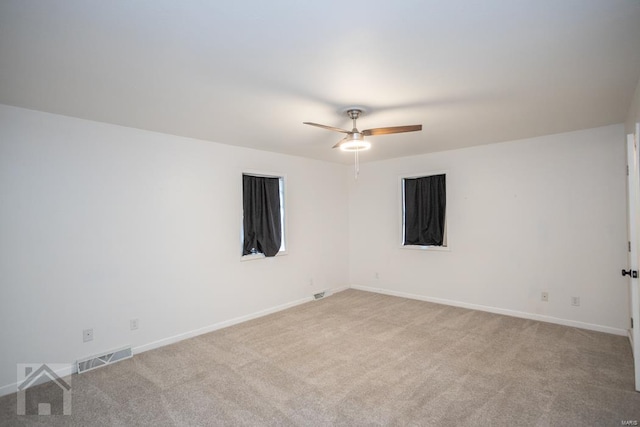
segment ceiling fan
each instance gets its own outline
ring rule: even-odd
[[[374,136],[391,134],[418,131],[422,131],[422,125],[414,125],[390,127],[376,128],[359,131],[356,125],[356,121],[363,112],[363,108],[349,107],[346,111],[347,116],[353,120],[353,128],[351,131],[330,126],[309,122],[303,122],[303,124],[319,127],[325,129],[347,134],[345,137],[331,148],[339,148],[344,151],[356,151],[369,149],[371,146],[370,142],[364,140],[364,136]]]

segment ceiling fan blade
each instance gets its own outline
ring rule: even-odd
[[[422,131],[422,125],[410,125],[406,126],[388,127],[381,128],[377,128],[365,130],[361,132],[364,136],[373,136],[400,133],[418,131]]]
[[[325,129],[343,133],[350,133],[351,131],[338,128],[320,124],[309,122],[303,122],[303,124],[319,127]]]
[[[339,145],[342,145],[348,138],[348,136],[342,139],[331,148],[337,148],[341,146]]]

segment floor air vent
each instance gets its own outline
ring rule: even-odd
[[[132,357],[132,351],[131,347],[126,347],[104,354],[90,357],[77,362],[78,373],[82,373],[107,365],[112,364],[118,361],[130,358]]]
[[[313,295],[315,300],[318,300],[324,298],[325,294],[325,291],[319,293],[317,293]]]

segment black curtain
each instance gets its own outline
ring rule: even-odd
[[[281,244],[281,221],[279,187],[279,178],[262,177],[243,175],[243,223],[244,235],[243,256],[258,252],[263,254],[267,257],[275,256],[279,251]]]
[[[416,178],[404,178],[405,225],[405,234],[404,245],[437,246],[443,246],[446,200],[446,191],[445,174]]]

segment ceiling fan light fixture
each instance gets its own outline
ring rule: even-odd
[[[340,150],[349,152],[367,150],[371,148],[371,144],[367,141],[365,141],[363,135],[360,133],[354,133],[347,136],[344,141],[339,146]]]

